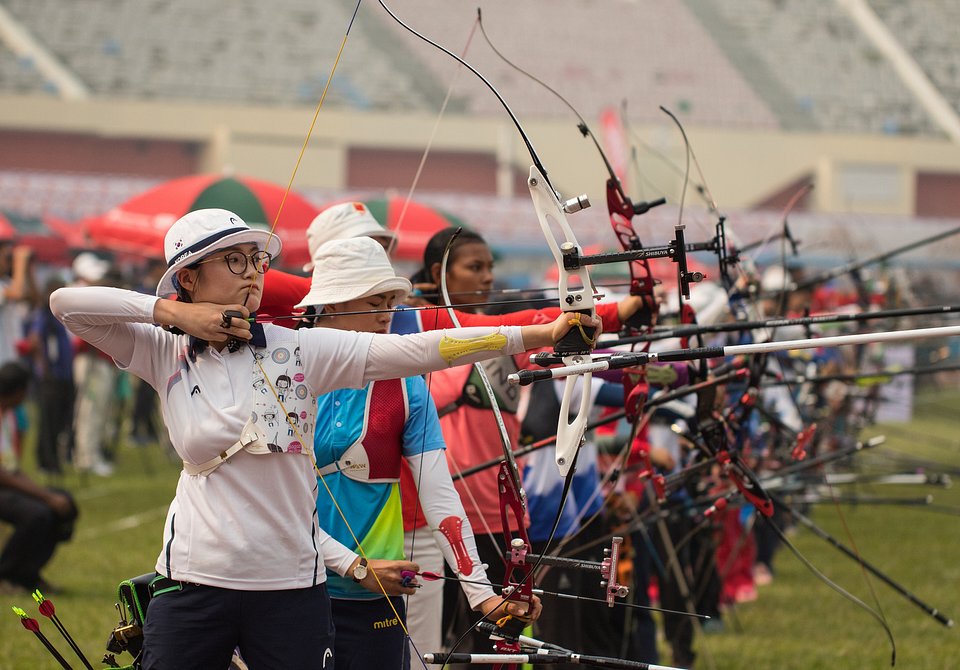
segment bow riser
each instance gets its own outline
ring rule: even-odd
[[[582,255],[582,250],[572,229],[567,221],[563,207],[541,171],[535,166],[531,166],[528,184],[539,222],[549,248],[558,266],[559,272],[560,307],[563,312],[578,312],[595,316],[595,305],[594,296],[598,293],[590,278],[587,268],[582,266],[573,272],[567,269],[564,262],[565,250]],[[589,353],[593,343],[584,341],[578,342],[573,338],[564,338],[564,342],[558,343],[557,348],[565,347],[572,352]],[[582,285],[578,288],[570,288],[573,277],[579,279]],[[563,234],[563,242],[559,243],[556,236],[556,228]]]
[[[568,223],[561,203],[537,166],[531,166],[528,184],[536,212],[547,243],[557,263],[559,274],[560,307],[562,311],[596,316],[594,296],[597,292],[584,265],[571,273],[564,265],[564,249],[581,252],[574,233]],[[583,375],[579,406],[576,415],[570,420],[570,410],[574,402],[576,378],[570,378],[566,380],[562,399],[556,446],[556,462],[561,475],[567,477],[583,439],[591,405],[592,374]],[[556,346],[555,351],[560,354],[565,364],[579,363],[589,356],[593,343],[594,329],[580,327],[572,329]],[[570,288],[570,280],[575,276],[581,279],[581,288]],[[564,239],[562,245],[557,241],[556,230],[561,232]]]

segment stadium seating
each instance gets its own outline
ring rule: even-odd
[[[948,1],[916,0],[905,2],[894,0],[869,0],[869,4],[911,54],[933,83],[956,109],[960,109],[960,55],[956,33],[960,20],[960,3]]]
[[[791,119],[787,127],[808,127],[828,132],[855,133],[927,134],[935,132],[922,109],[913,99],[888,62],[869,42],[842,8],[835,2],[808,2],[804,0],[687,0],[687,4],[711,29],[711,33],[738,64],[742,73],[755,85],[782,118]]]
[[[46,82],[29,59],[21,57],[11,51],[0,42],[0,90],[11,93],[37,93],[47,90]]]
[[[353,2],[298,0],[269,3],[238,2],[234,0],[154,0],[139,2],[105,0],[65,3],[54,0],[2,0],[9,12],[100,96],[171,99],[229,100],[269,104],[310,103],[318,100],[352,10]],[[532,0],[524,3],[486,3],[485,25],[499,48],[564,92],[585,115],[594,116],[604,107],[628,101],[635,120],[663,119],[657,105],[666,104],[694,123],[776,129],[781,124],[712,41],[707,31],[682,4],[647,0],[617,4],[614,12],[589,2]],[[456,64],[402,30],[382,9],[372,3],[362,6],[326,103],[366,109],[432,110],[439,109]],[[567,117],[567,109],[498,60],[477,36],[468,55],[523,115]],[[454,51],[461,51],[474,20],[473,6],[464,6],[462,11],[429,12],[423,0],[391,2],[398,13]],[[475,113],[500,113],[495,98],[471,78],[461,76],[451,107]],[[557,31],[541,19],[546,15],[564,17]]]
[[[837,3],[799,0],[713,0],[598,2],[578,0],[500,0],[484,4],[484,25],[499,49],[564,93],[585,116],[595,118],[602,109],[628,101],[632,119],[641,123],[661,119],[660,103],[680,113],[687,122],[714,126],[858,133],[938,134],[887,62]],[[171,0],[63,2],[59,0],[2,0],[5,9],[98,95],[129,98],[213,100],[278,105],[315,102],[319,97],[354,8],[354,0],[286,0],[266,4],[233,0]],[[326,102],[330,105],[379,110],[430,111],[439,108],[455,70],[454,62],[409,35],[374,2],[362,5]],[[869,0],[870,4],[954,105],[960,100],[960,58],[952,32],[960,18],[960,3]],[[559,103],[501,62],[477,36],[469,48],[468,59],[492,81],[521,116],[564,117],[569,113]],[[395,0],[390,6],[418,29],[456,52],[462,51],[474,19],[472,6],[448,5],[449,11],[436,11],[436,3],[425,0]],[[0,48],[0,89],[15,92],[51,90],[28,61]],[[480,114],[500,114],[497,100],[472,77],[459,77],[451,109]]]

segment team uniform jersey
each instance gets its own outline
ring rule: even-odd
[[[319,396],[317,416],[322,418],[313,443],[318,466],[336,462],[360,437],[365,428],[399,420],[401,434],[395,436],[393,445],[386,436],[376,436],[377,444],[367,437],[363,443],[371,459],[387,460],[390,455],[379,453],[390,449],[406,458],[445,447],[434,406],[422,377],[412,377],[401,380],[390,380],[389,391],[405,399],[404,403],[368,403],[368,398],[377,382],[369,384],[363,389],[343,389]],[[357,549],[356,536],[367,555],[383,559],[400,560],[404,558],[400,487],[397,481],[367,482],[354,480],[339,471],[325,476],[324,480],[346,517],[345,522],[321,484],[317,505],[320,527],[353,551]],[[381,597],[347,578],[328,570],[328,588],[332,598],[372,599]]]
[[[188,474],[186,468],[208,462],[236,442],[267,395],[257,388],[257,356],[269,351],[273,365],[303,366],[282,389],[271,383],[280,394],[315,395],[347,387],[362,388],[372,380],[409,376],[450,365],[438,349],[444,332],[418,334],[419,343],[395,336],[322,329],[291,330],[267,324],[257,332],[258,340],[233,352],[209,348],[191,356],[192,338],[152,326],[156,298],[119,289],[92,287],[61,289],[51,296],[51,309],[71,331],[113,357],[117,364],[149,382],[158,392],[171,443],[185,463],[164,527],[164,543],[156,565],[157,572],[175,580],[238,590],[273,590],[306,588],[325,581],[324,566],[343,575],[357,556],[319,528],[316,520],[317,481],[309,449],[296,449],[297,431],[286,425],[267,454],[241,450],[208,476]],[[505,342],[499,354],[520,352],[524,347],[519,329],[500,328]],[[489,336],[491,329],[463,329],[454,335],[463,338]],[[458,363],[481,359],[495,354],[483,352],[457,358]],[[311,437],[315,414],[298,417],[297,425],[309,424]]]

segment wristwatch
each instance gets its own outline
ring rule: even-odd
[[[353,570],[352,576],[354,582],[359,583],[367,576],[368,568],[367,569],[368,562],[365,557],[361,557],[359,562]]]

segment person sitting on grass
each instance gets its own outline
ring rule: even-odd
[[[0,462],[0,519],[12,525],[15,529],[0,554],[0,593],[28,592],[38,588],[47,593],[57,591],[39,573],[52,557],[58,544],[71,538],[78,512],[72,497],[66,492],[43,487],[32,480],[16,467]],[[0,440],[9,442],[8,446],[14,449],[19,438],[14,412],[24,401],[31,378],[30,370],[20,362],[9,362],[0,366]]]

